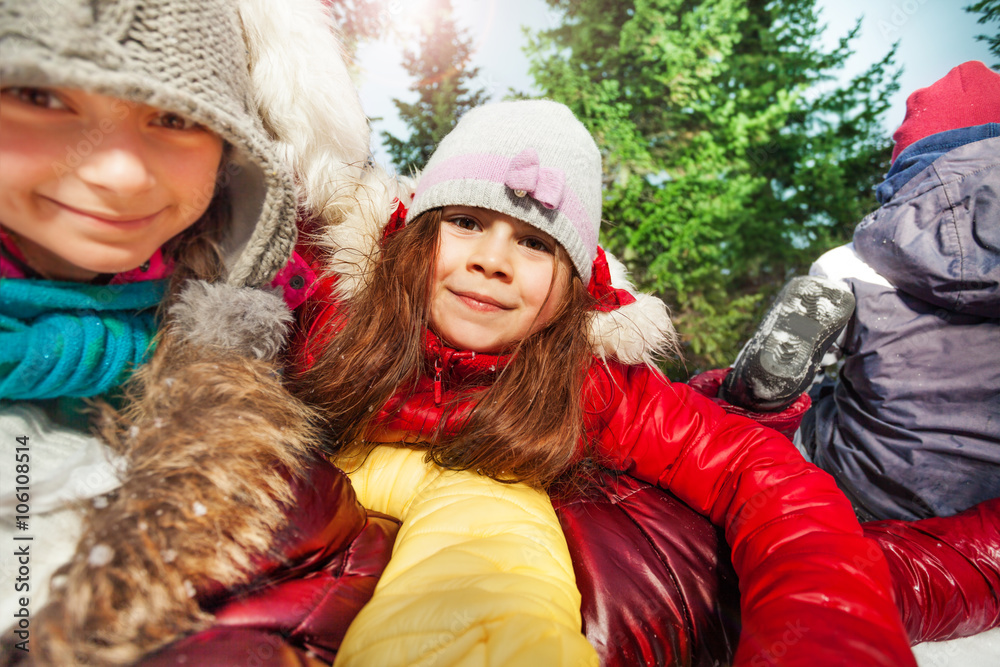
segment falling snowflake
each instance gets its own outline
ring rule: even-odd
[[[193,509],[195,516],[204,516],[207,512],[207,507],[200,502],[197,501],[193,503]]]
[[[114,556],[114,550],[110,547],[104,544],[97,544],[90,550],[88,557],[88,564],[93,567],[101,567],[110,563]]]

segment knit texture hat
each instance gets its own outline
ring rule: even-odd
[[[601,158],[597,147],[588,131],[566,106],[546,99],[487,104],[467,112],[452,131],[441,142],[417,181],[415,197],[409,210],[410,219],[430,209],[453,205],[481,207],[509,215],[548,233],[563,246],[585,284],[589,281],[597,251],[598,233],[601,217]]]
[[[919,140],[939,132],[991,123],[1000,122],[1000,75],[978,61],[968,61],[954,68],[945,76],[930,86],[915,91],[909,96],[904,120],[893,136],[895,146],[892,155],[893,162],[906,147]]]
[[[261,123],[250,81],[248,55],[237,5],[233,0],[5,0],[0,7],[0,78],[5,86],[34,86],[75,88],[145,104],[181,114],[219,134],[232,148],[230,160],[221,170],[218,185],[232,190],[232,223],[225,232],[222,248],[228,271],[227,282],[236,286],[266,285],[289,258],[295,243],[296,198],[292,176],[279,159],[278,147]]]

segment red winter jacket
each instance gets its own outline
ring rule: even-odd
[[[804,461],[786,438],[745,418],[728,414],[683,384],[671,384],[663,375],[647,367],[594,362],[585,392],[586,427],[600,460],[610,467],[671,491],[682,501],[724,528],[740,584],[743,626],[735,664],[825,664],[880,665],[915,665],[892,595],[890,573],[877,545],[865,538],[849,504],[830,476]],[[405,431],[430,437],[444,417],[443,405],[452,404],[453,389],[459,380],[488,375],[503,364],[503,358],[446,349],[431,334],[427,348],[429,373],[419,379],[412,395],[392,399],[379,414],[380,426],[388,431]],[[338,308],[329,301],[311,323],[303,361],[309,364]],[[446,429],[463,415],[452,410]]]
[[[568,543],[581,595],[584,631],[599,655],[602,667],[655,666],[659,667],[730,665],[739,630],[739,594],[725,541],[714,526],[668,492],[627,475],[604,474],[584,494],[555,492],[553,503]],[[912,644],[973,635],[1000,624],[1000,499],[994,499],[953,517],[929,519],[916,522],[884,521],[864,524],[865,535],[876,541],[889,563],[897,603]],[[790,639],[802,630],[791,618]],[[771,654],[780,660],[784,647],[775,644]],[[846,634],[838,638],[836,646],[853,639]]]

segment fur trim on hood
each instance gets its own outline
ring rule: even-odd
[[[283,0],[278,7],[273,0],[239,0],[237,5],[248,56],[251,88],[259,117],[273,142],[274,160],[294,175],[298,215],[323,221],[323,225],[336,225],[346,218],[372,215],[370,184],[374,184],[376,192],[386,188],[379,183],[388,180],[370,163],[368,122],[346,65],[344,54],[328,8],[322,0]],[[194,283],[186,287],[177,305],[171,310],[172,324],[182,338],[199,345],[207,344],[248,353],[257,358],[272,358],[286,336],[290,314],[281,303],[236,284],[225,289]],[[219,326],[222,319],[231,326]]]
[[[623,363],[631,365],[645,364],[653,366],[657,358],[680,356],[678,337],[671,321],[668,307],[660,298],[650,294],[638,293],[629,278],[626,268],[616,257],[605,251],[611,274],[611,283],[614,288],[624,290],[635,296],[635,302],[606,312],[596,311],[590,315],[588,335],[595,356],[604,359],[612,357]]]
[[[282,0],[277,4],[272,0],[240,0],[239,8],[250,58],[250,72],[259,112],[267,129],[279,143],[285,162],[292,166],[297,179],[300,207],[310,214],[335,222],[354,208],[353,189],[365,176],[369,162],[369,125],[345,62],[345,56],[329,11],[322,0]]]

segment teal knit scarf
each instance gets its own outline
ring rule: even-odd
[[[28,279],[0,279],[0,399],[36,399],[95,396],[106,392],[122,383],[132,369],[145,359],[156,330],[154,308],[165,295],[167,280],[144,281],[120,285],[96,285]]]

